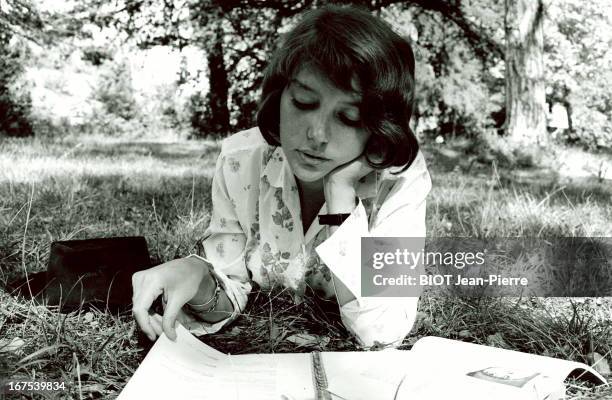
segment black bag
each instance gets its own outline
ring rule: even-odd
[[[87,307],[94,306],[102,310],[108,309],[114,312],[128,310],[132,300],[132,291],[131,278],[134,272],[152,267],[145,237],[116,237],[52,242],[47,270],[29,275],[29,288],[25,277],[9,285],[9,289],[27,298],[33,298],[43,304],[60,307],[63,312],[75,310],[82,306]]]

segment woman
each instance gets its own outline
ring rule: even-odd
[[[337,301],[344,326],[365,346],[377,342],[399,345],[414,323],[418,298],[377,298],[360,296],[360,241],[362,236],[425,236],[425,198],[431,187],[431,181],[414,135],[409,127],[414,95],[414,57],[410,44],[391,30],[384,22],[364,11],[351,8],[329,6],[308,12],[293,30],[289,32],[266,70],[257,127],[234,135],[223,141],[212,185],[213,211],[204,241],[205,257],[192,255],[137,273],[133,277],[133,313],[140,327],[152,340],[163,332],[174,341],[176,320],[185,321],[188,314],[197,316],[197,321],[186,325],[191,331],[198,334],[215,332],[243,311],[254,281],[265,290],[280,285],[291,290],[298,300],[308,286],[324,298]],[[150,316],[148,311],[153,301],[161,294],[165,305],[163,319]]]

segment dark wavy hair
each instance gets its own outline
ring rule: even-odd
[[[305,66],[314,66],[326,76],[341,90],[352,91],[353,79],[358,79],[362,100],[359,105],[363,128],[371,133],[365,148],[366,157],[371,167],[378,169],[390,167],[403,167],[402,171],[410,166],[416,157],[419,147],[416,138],[409,125],[413,109],[415,86],[414,72],[415,62],[413,51],[409,41],[396,34],[385,22],[366,11],[352,7],[330,5],[306,12],[300,21],[286,36],[265,71],[259,108],[257,115],[257,123],[263,136],[270,145],[279,146],[280,96],[293,77]]]

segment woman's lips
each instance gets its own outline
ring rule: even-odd
[[[312,155],[299,150],[296,150],[299,159],[304,163],[310,165],[319,165],[329,160],[325,158]]]

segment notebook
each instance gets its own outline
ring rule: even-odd
[[[348,399],[352,400],[431,399],[449,398],[458,399],[515,399],[551,400],[564,398],[565,389],[562,382],[570,375],[597,383],[605,383],[605,379],[590,367],[584,364],[435,337],[423,337],[409,350],[386,349],[381,351],[230,355],[221,352],[201,342],[179,324],[177,328],[177,339],[173,342],[162,333],[118,397],[119,400],[143,399],[237,399],[264,400],[276,399],[293,400]]]

